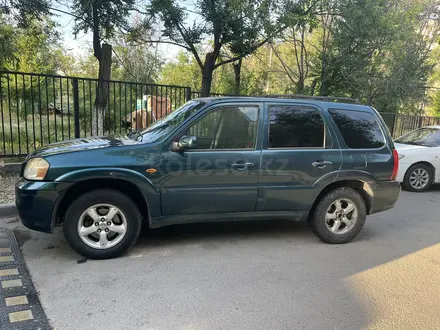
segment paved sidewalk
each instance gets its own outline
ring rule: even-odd
[[[14,234],[12,230],[0,227],[0,329],[19,330],[42,329],[40,330],[50,329],[50,327],[33,284]]]

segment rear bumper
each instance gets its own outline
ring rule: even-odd
[[[393,208],[395,204],[399,197],[401,189],[400,181],[381,181],[371,185],[373,195],[372,196],[372,202],[370,214],[381,212]]]
[[[60,193],[53,182],[46,182],[28,181],[22,178],[15,184],[15,199],[17,210],[23,225],[31,229],[38,231],[50,233],[53,231],[54,221],[55,217],[54,216],[57,203],[59,199]]]

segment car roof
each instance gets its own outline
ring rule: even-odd
[[[196,99],[208,103],[219,103],[242,102],[261,102],[282,103],[286,103],[312,105],[328,109],[329,108],[335,108],[347,110],[356,110],[367,111],[371,112],[373,110],[370,106],[359,104],[353,103],[339,102],[335,102],[312,99],[281,98],[279,97],[249,97],[243,96],[239,97],[233,96],[224,96],[220,97],[205,97]]]

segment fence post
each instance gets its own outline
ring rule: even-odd
[[[74,110],[73,115],[74,113],[74,130],[75,138],[79,138],[80,136],[80,131],[79,112],[79,95],[78,80],[77,78],[73,78],[73,94]]]
[[[396,124],[397,115],[394,113],[393,115],[392,113],[392,118],[393,118],[392,122],[391,131],[391,136],[394,137],[395,124]]]
[[[186,101],[192,100],[191,99],[191,87],[187,87],[189,88],[186,88]]]

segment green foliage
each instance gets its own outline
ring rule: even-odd
[[[163,84],[186,86],[191,87],[192,90],[196,91],[200,90],[201,74],[200,69],[194,58],[192,58],[189,54],[184,52],[180,52],[177,57],[177,60],[172,62],[166,63],[163,67],[161,71],[160,83]]]
[[[94,32],[94,29],[98,29],[100,33],[103,37],[108,38],[114,35],[116,28],[127,26],[127,17],[130,10],[134,4],[134,0],[74,0],[73,2],[72,9],[75,16],[75,21],[74,34],[76,35],[81,31],[86,33],[90,31]]]
[[[18,26],[22,28],[27,26],[32,19],[36,19],[40,20],[49,15],[49,1],[45,0],[3,0],[0,6],[0,16],[6,16],[10,18],[10,20],[16,22]]]
[[[321,36],[328,35],[328,40],[321,39],[318,43],[319,52],[313,66],[314,75],[320,82],[320,94],[325,95],[331,94],[356,97],[385,111],[396,112],[405,107],[415,108],[417,103],[423,99],[424,91],[421,87],[425,85],[432,67],[428,62],[428,55],[435,39],[438,38],[439,24],[431,18],[438,10],[430,1],[412,2],[404,2],[396,0],[350,0],[338,2],[338,16],[333,16],[320,26]]]
[[[160,58],[157,52],[157,48],[150,50],[148,46],[143,44],[125,44],[114,47],[115,53],[119,55],[113,58],[112,79],[124,81],[135,82],[149,83],[151,84],[157,82],[163,62]]]
[[[152,0],[148,9],[149,13],[163,24],[164,28],[162,32],[163,36],[175,43],[179,44],[193,54],[202,74],[201,90],[206,95],[210,93],[213,71],[223,65],[234,62],[254,52],[285,28],[292,16],[296,14],[301,15],[302,6],[292,5],[290,1],[274,1],[264,0],[260,1],[238,0],[233,1],[225,0],[197,0],[194,5],[197,18],[191,22],[186,8],[180,3],[175,0]],[[212,41],[212,49],[204,54],[204,61],[197,47],[207,39]],[[233,56],[228,59],[220,60],[222,48],[229,48]]]
[[[39,20],[35,19],[27,21],[27,27],[21,27],[11,21],[0,15],[0,52],[0,70],[20,71],[38,73],[56,73],[62,63],[67,63],[66,56],[62,50],[59,41],[59,35],[56,29],[56,25],[51,19],[43,17]]]

